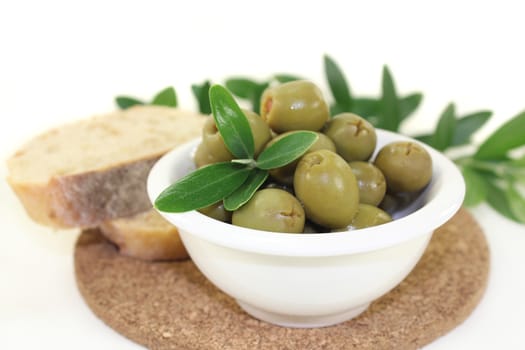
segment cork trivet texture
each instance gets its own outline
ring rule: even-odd
[[[417,349],[448,332],[465,320],[481,299],[487,281],[489,269],[489,253],[486,240],[478,224],[466,210],[460,210],[450,221],[436,231],[423,257],[408,277],[392,291],[371,304],[368,310],[356,318],[335,326],[310,329],[299,329],[279,327],[255,319],[243,312],[234,300],[217,289],[198,271],[192,262],[148,263],[119,255],[115,247],[104,239],[96,230],[84,231],[78,240],[75,252],[75,268],[78,287],[85,300],[94,313],[109,326],[130,339],[151,349],[236,349]]]

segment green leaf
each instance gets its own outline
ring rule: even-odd
[[[511,185],[509,185],[505,193],[509,203],[509,208],[518,222],[525,223],[525,199],[515,187]]]
[[[352,99],[348,85],[345,78],[344,74],[333,59],[330,56],[326,55],[324,57],[324,62],[325,74],[332,94],[336,103],[351,109],[352,103]]]
[[[176,93],[173,87],[167,87],[161,91],[154,97],[152,102],[151,103],[152,105],[156,105],[172,107],[177,107],[177,98]]]
[[[251,99],[257,89],[259,84],[251,79],[243,78],[233,78],[226,80],[225,85],[227,89],[231,91],[232,94],[243,99]]]
[[[268,171],[260,169],[255,168],[251,170],[251,171],[248,177],[243,184],[232,193],[224,199],[224,206],[226,210],[232,211],[236,210],[249,201],[253,195],[257,190],[265,181],[269,175]]]
[[[368,119],[377,120],[375,121],[383,119],[376,117],[381,114],[382,104],[382,99],[379,99],[367,97],[357,98],[356,96],[353,100],[352,112]],[[398,100],[399,115],[401,120],[405,119],[413,113],[417,109],[421,102],[423,97],[422,93],[414,93],[403,97]]]
[[[228,162],[223,162],[205,166],[187,175],[165,189],[156,199],[154,205],[158,210],[166,212],[183,212],[202,208],[217,202],[229,195],[240,186],[241,186],[248,176],[250,172],[249,168],[245,166]]]
[[[464,202],[463,204],[468,207],[472,207],[478,205],[486,199],[488,189],[487,188],[486,181],[483,176],[483,175],[468,167],[462,167],[461,170],[465,181],[466,187],[466,192]]]
[[[525,145],[525,110],[501,126],[484,141],[479,147],[474,157],[477,159],[503,159],[509,151],[520,146]]]
[[[441,115],[434,133],[432,141],[432,146],[438,150],[442,151],[448,148],[452,143],[455,131],[456,123],[455,106],[451,102],[446,108]]]
[[[284,83],[299,80],[303,80],[304,78],[295,75],[289,74],[283,73],[285,74],[276,74],[273,76],[275,80],[276,80],[280,83]]]
[[[380,117],[378,121],[377,127],[392,131],[398,131],[401,120],[401,114],[399,101],[396,90],[393,78],[386,64],[383,68],[382,81],[382,93],[380,113]]]
[[[464,145],[470,143],[470,141],[472,134],[482,127],[490,118],[493,112],[490,111],[482,111],[470,114],[458,119],[456,124],[456,128],[452,142],[452,146],[457,146]]]
[[[509,219],[517,222],[518,220],[514,215],[512,211],[507,197],[503,189],[496,185],[496,181],[492,180],[487,182],[487,195],[486,200],[489,205],[499,213]]]
[[[266,170],[280,167],[286,165],[299,157],[307,151],[317,140],[318,136],[315,132],[307,131],[296,131],[280,139],[264,150],[259,156],[257,160],[257,167],[261,169],[266,169]]]
[[[433,137],[435,137],[431,134],[424,134],[422,135],[414,136],[415,139],[420,141],[430,146],[432,146],[433,141]]]
[[[381,105],[381,100],[373,98],[368,98],[354,98],[352,108],[352,112],[366,119],[370,116],[375,116],[380,113]]]
[[[403,97],[399,100],[400,116],[401,120],[405,119],[413,113],[419,106],[424,96],[420,93],[414,93]]]
[[[467,166],[470,168],[475,170],[480,173],[489,174],[495,178],[503,179],[511,183],[520,183],[525,184],[525,164],[523,159],[492,160],[479,160],[469,157],[465,157],[454,160],[456,163],[462,166]]]
[[[236,96],[243,99],[247,99],[251,102],[252,106],[252,110],[257,113],[261,112],[260,111],[260,103],[261,97],[265,89],[269,86],[269,82],[259,83],[250,79],[244,78],[232,78],[227,80],[225,84],[227,89],[229,90]]]
[[[350,109],[345,106],[340,105],[336,103],[334,103],[334,104],[330,106],[330,116],[333,117],[337,115],[338,114],[345,112],[351,112]]]
[[[209,100],[209,90],[211,86],[210,81],[206,81],[200,85],[196,84],[191,85],[192,91],[198,103],[200,113],[207,114],[211,114],[211,108]]]
[[[254,158],[254,140],[248,120],[230,93],[223,87],[219,85],[214,85],[209,89],[210,100],[210,104],[217,127],[227,147],[236,158]]]
[[[525,187],[525,154],[521,158],[513,159],[503,162],[506,167],[505,172],[508,176],[510,176],[513,181],[521,184]]]
[[[512,165],[520,167],[525,167],[525,154],[519,158],[515,159],[512,159],[511,162]]]
[[[134,98],[126,96],[118,96],[114,99],[119,108],[124,110],[136,105],[144,105],[144,102]]]
[[[359,115],[370,121],[374,121],[375,124],[381,124],[382,117],[378,117],[382,112],[382,99],[366,97],[354,98],[351,112]],[[422,100],[423,96],[421,93],[414,93],[398,99],[398,105],[400,121],[404,120],[414,112],[419,106]]]

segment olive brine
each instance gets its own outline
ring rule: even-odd
[[[364,228],[389,222],[398,202],[417,193],[427,186],[432,177],[432,162],[429,153],[416,142],[396,142],[388,144],[378,151],[376,157],[372,159],[377,143],[376,131],[368,121],[356,114],[346,113],[330,116],[328,105],[318,87],[310,81],[294,81],[267,88],[262,96],[259,115],[249,110],[243,110],[252,132],[256,156],[270,146],[290,133],[306,130],[316,132],[319,137],[301,157],[284,166],[270,170],[268,179],[264,183],[246,203],[233,212],[227,211],[221,201],[198,211],[213,218],[239,226],[268,231],[293,233],[338,231]],[[203,129],[202,140],[195,151],[194,160],[197,167],[234,159],[217,128],[213,118],[209,118]]]

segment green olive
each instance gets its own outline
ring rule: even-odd
[[[333,117],[327,124],[323,132],[334,142],[338,153],[347,161],[365,161],[369,159],[375,150],[377,139],[376,133],[374,127],[367,121],[363,118],[355,114],[349,113],[342,113]]]
[[[214,219],[225,222],[231,222],[232,212],[226,210],[224,207],[223,201],[219,201],[219,202],[213,204],[209,206],[199,209],[198,211],[203,214]]]
[[[352,220],[357,211],[359,200],[359,190],[356,178],[347,162],[336,153],[326,150],[320,150],[304,155],[299,162],[294,177],[294,186],[296,195],[303,204],[308,218],[318,224],[330,228],[337,228],[347,226]]]
[[[386,191],[386,182],[384,176],[378,168],[371,163],[360,161],[356,161],[348,163],[357,179],[359,188],[360,203],[373,205],[376,206],[382,201]]]
[[[265,120],[272,130],[278,133],[295,130],[306,130],[317,131],[322,128],[329,118],[329,108],[319,88],[311,82],[307,81],[292,81],[268,88],[264,92],[261,98],[260,116]]]
[[[287,185],[292,185],[295,170],[300,159],[298,159],[282,167],[276,168],[269,171],[270,176],[277,181]],[[325,149],[335,152],[335,146],[333,142],[325,135],[321,133],[317,132],[318,138],[316,142],[306,151],[306,153],[315,151]],[[297,131],[291,131],[279,135],[266,144],[265,148],[269,147],[279,140],[288,135]]]
[[[382,201],[378,206],[381,209],[388,213],[392,216],[398,211],[400,211],[404,209],[408,206],[412,204],[417,198],[420,192],[400,192],[396,193],[386,193]]]
[[[234,157],[225,144],[223,139],[216,126],[214,119],[211,117],[206,120],[203,130],[202,141],[205,145],[210,155],[208,158],[212,163],[216,162],[231,161]],[[272,137],[270,128],[259,115],[251,111],[242,109],[249,123],[254,140],[255,152],[256,157],[262,150],[266,144]],[[202,155],[201,158],[205,158]]]
[[[262,188],[269,188],[280,189],[286,191],[291,194],[294,195],[294,191],[293,186],[289,186],[289,185],[278,182],[270,181],[266,182],[268,183],[263,184]]]
[[[309,220],[308,219],[305,223],[305,227],[304,228],[303,233],[321,233],[330,232],[330,229],[327,228],[319,225]]]
[[[392,219],[390,215],[384,211],[372,205],[364,204],[359,204],[359,208],[357,213],[352,221],[348,227],[350,229],[358,229],[380,225],[392,221]]]
[[[269,170],[269,173],[272,178],[277,181],[283,184],[290,185],[294,184],[293,183],[293,179],[295,170],[299,160],[295,160],[287,165]]]
[[[206,146],[203,146],[203,153],[205,148],[208,151],[209,155],[208,159],[213,159],[213,162],[221,162],[228,161],[232,160],[234,156],[228,149],[225,144],[221,135],[217,128],[213,117],[209,117],[206,121],[203,128],[202,139],[202,143]]]
[[[383,147],[379,152],[373,164],[378,167],[384,175],[387,183],[387,190],[395,193],[400,192],[413,192],[421,190],[430,182],[432,175],[432,160],[429,153],[420,145],[414,142],[401,141],[391,143]]]
[[[392,216],[396,211],[400,209],[400,204],[399,200],[395,195],[390,193],[386,193],[383,199],[379,205],[378,206],[379,208],[388,213]]]
[[[305,213],[299,201],[291,194],[283,190],[272,188],[257,191],[248,202],[233,213],[232,218],[232,224],[239,226],[256,229],[275,232],[296,233],[302,233],[304,228],[305,220]]]
[[[251,131],[254,139],[255,153],[254,152],[255,158],[262,151],[267,143],[272,139],[272,135],[271,130],[267,123],[256,113],[252,111],[243,109],[242,111],[244,112],[247,118],[250,125]]]
[[[196,149],[194,156],[194,161],[197,168],[199,168],[206,165],[218,162],[218,160],[209,152],[207,147],[205,143],[204,142],[200,142]]]
[[[312,152],[320,150],[328,150],[334,152],[336,152],[336,147],[333,141],[328,137],[324,134],[320,132],[317,132],[318,138],[316,142],[309,148],[307,152]]]

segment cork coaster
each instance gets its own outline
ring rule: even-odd
[[[214,287],[196,268],[191,261],[167,263],[147,263],[122,256],[96,230],[86,231],[79,238],[75,252],[75,268],[78,287],[85,300],[94,313],[112,328],[134,341],[151,349],[334,349],[417,349],[446,333],[465,320],[481,299],[487,281],[489,269],[489,253],[486,240],[479,226],[469,213],[463,209],[447,223],[436,231],[423,257],[408,277],[392,291],[373,303],[366,312],[354,319],[335,326],[313,329],[297,329],[278,327],[252,318],[242,311],[235,301]]]

